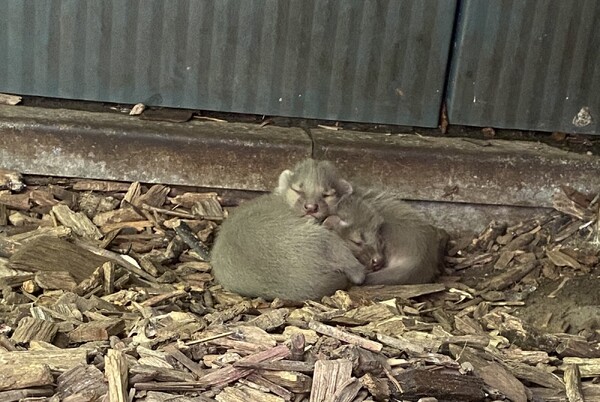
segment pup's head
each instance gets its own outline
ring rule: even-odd
[[[374,271],[382,268],[385,264],[384,249],[385,245],[381,236],[381,227],[383,224],[383,219],[376,211],[363,201],[356,199],[351,198],[342,200],[339,204],[336,215],[332,215],[326,218],[322,225],[336,232],[347,244],[349,248],[357,259],[367,268]]]
[[[293,170],[284,170],[279,177],[279,184],[274,192],[281,195],[292,208],[302,215],[312,217],[319,221],[336,212],[337,206],[342,198],[353,193],[352,185],[347,181],[341,178],[335,166],[330,161],[319,161],[312,159],[308,159],[298,164]]]

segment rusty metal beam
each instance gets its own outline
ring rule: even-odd
[[[107,179],[262,191],[272,189],[280,171],[311,155],[311,141],[302,129],[235,123],[221,123],[198,121],[179,123],[148,121],[116,113],[97,113],[60,109],[0,106],[0,166],[31,174]],[[552,195],[560,185],[568,185],[585,192],[596,192],[600,187],[600,158],[596,156],[572,153],[534,142],[422,137],[411,135],[387,135],[344,131],[312,130],[315,157],[334,160],[347,173],[400,190],[407,199],[475,204],[550,207]]]
[[[594,193],[600,191],[600,156],[579,154],[562,150],[537,142],[430,137],[421,137],[413,135],[389,135],[323,130],[314,130],[312,134],[315,145],[315,157],[333,160],[349,174],[399,190],[407,199],[495,205],[506,205],[540,207],[552,207],[552,194],[562,185],[568,185],[586,193]]]
[[[176,123],[150,121],[115,113],[98,113],[61,109],[0,106],[0,166],[31,174],[159,183],[253,190],[271,190],[281,170],[311,155],[311,142],[305,132],[298,128],[260,127],[254,124],[226,123],[199,121]]]

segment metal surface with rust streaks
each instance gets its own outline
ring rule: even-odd
[[[159,183],[255,190],[273,189],[280,171],[311,155],[311,143],[305,132],[298,128],[283,128],[235,123],[200,122],[176,123],[149,121],[115,113],[97,113],[60,109],[0,106],[0,166],[31,174]]]
[[[437,127],[457,0],[342,0],[189,0],[167,1],[160,0],[44,1],[0,0],[0,91],[29,95],[147,105],[272,115]]]
[[[31,174],[78,177],[252,190],[272,190],[280,172],[311,155],[311,140],[301,128],[262,127],[256,124],[200,122],[176,123],[150,121],[116,113],[95,113],[69,110],[11,106],[0,106],[0,166]],[[597,192],[600,187],[600,158],[561,150],[534,142],[423,137],[412,135],[389,135],[312,129],[315,157],[334,160],[346,174],[397,189],[409,200],[455,202],[476,204],[551,207],[553,193],[561,185],[568,185],[587,193]]]
[[[576,154],[536,142],[423,137],[412,135],[387,135],[364,133],[333,132],[329,130],[314,130],[312,134],[315,142],[315,157],[333,160],[349,174],[364,178],[369,183],[375,182],[397,189],[409,199],[418,200],[447,201],[499,205],[551,207],[553,193],[562,185],[568,185],[586,193],[596,193],[600,187],[600,158],[594,155]]]

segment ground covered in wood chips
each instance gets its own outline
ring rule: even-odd
[[[554,211],[511,227],[496,221],[477,236],[452,240],[447,253],[445,275],[435,284],[380,287],[358,287],[303,304],[242,298],[213,283],[207,256],[216,230],[230,208],[244,201],[231,192],[214,193],[157,185],[40,177],[21,177],[16,172],[0,171],[0,401],[312,401],[600,401],[600,293],[598,199],[566,188],[556,194]]]

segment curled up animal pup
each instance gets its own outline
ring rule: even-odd
[[[319,299],[340,289],[345,289],[354,284],[360,284],[365,280],[366,269],[355,257],[341,238],[312,219],[307,219],[293,210],[280,195],[268,194],[241,205],[221,224],[212,250],[211,263],[215,278],[225,289],[250,297],[260,297],[270,300],[276,298],[299,301],[310,299]]]
[[[282,197],[288,205],[300,215],[314,218],[320,222],[330,215],[335,214],[339,201],[344,197],[353,193],[352,185],[341,177],[333,164],[328,161],[319,161],[312,159],[306,159],[295,166],[293,170],[285,170],[280,174],[278,186],[273,192]]]
[[[382,284],[386,285],[427,283],[432,281],[439,275],[446,244],[448,237],[446,232],[429,224],[415,211],[395,194],[391,192],[375,190],[359,190],[356,196],[360,196],[380,214],[383,220],[380,233],[384,248],[385,264],[378,270],[368,274],[364,284],[369,285]]]
[[[367,186],[360,186],[355,189],[349,182],[341,178],[337,170],[331,162],[308,159],[297,165],[293,171],[286,170],[280,175],[278,188],[273,192],[283,197],[293,210],[306,216],[312,216],[320,220],[332,216],[325,223],[326,227],[332,229],[344,239],[354,254],[369,269],[375,271],[368,274],[364,284],[402,284],[431,282],[438,275],[447,237],[445,232],[430,225],[426,222],[396,194],[378,189],[371,189]],[[357,232],[364,238],[378,239],[378,241],[358,241]],[[380,228],[375,224],[371,224],[369,220],[374,219],[378,222],[383,218]],[[327,189],[337,189],[332,195]],[[377,219],[369,211],[374,212]]]
[[[357,259],[363,263],[369,272],[364,284],[374,285],[379,284],[388,285],[432,282],[439,273],[447,238],[445,231],[436,228],[424,221],[419,214],[392,192],[370,189],[359,186],[354,194],[343,198],[338,204],[336,214],[328,217],[323,221],[324,226],[336,232],[348,245]]]

